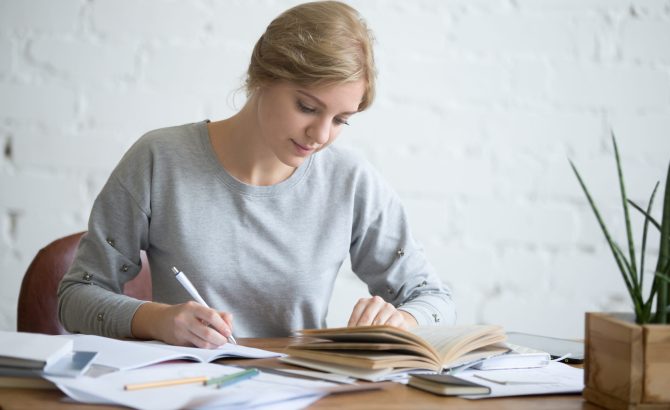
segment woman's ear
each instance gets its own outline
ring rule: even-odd
[[[245,104],[244,102],[245,107],[248,107],[257,105],[259,98],[261,94],[261,87],[256,87],[252,90],[250,90],[247,94],[247,98]]]
[[[258,96],[262,94],[263,92],[267,87],[267,85],[262,84],[258,84],[254,86],[250,93],[250,98],[253,98],[254,96]]]

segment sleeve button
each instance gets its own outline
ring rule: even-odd
[[[127,264],[123,264],[125,265],[122,265],[121,270],[123,272],[127,272],[129,270],[129,266]]]

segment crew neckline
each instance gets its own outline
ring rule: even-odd
[[[223,166],[220,162],[212,146],[207,124],[211,121],[207,119],[198,123],[199,135],[199,139],[203,150],[210,165],[214,167],[218,178],[230,189],[244,195],[264,197],[275,196],[280,195],[290,190],[295,186],[299,184],[306,175],[312,164],[314,154],[310,156],[288,178],[276,184],[266,186],[250,185],[239,180],[230,174]]]

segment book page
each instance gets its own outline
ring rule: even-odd
[[[377,369],[366,369],[338,364],[316,361],[288,356],[278,360],[291,364],[321,371],[355,378],[375,382],[386,380],[391,380],[395,378],[404,376],[409,371],[418,369],[395,369],[391,368]]]
[[[99,352],[97,356],[94,360],[94,364],[113,368],[121,370],[127,370],[139,368],[149,365],[171,360],[184,359],[195,361],[199,361],[198,357],[166,349],[160,346],[149,343],[119,340],[100,336],[76,334],[78,335],[66,335],[74,341],[74,350]]]
[[[411,344],[425,351],[423,356],[432,358],[436,365],[439,364],[439,354],[431,345],[428,341],[414,333],[396,327],[383,325],[376,326],[349,327],[316,329],[301,330],[298,334],[330,340],[336,342],[354,342],[377,343],[392,343]]]
[[[433,346],[440,356],[443,365],[472,350],[498,342],[504,341],[506,337],[502,327],[493,325],[472,325],[468,326],[422,326],[411,329],[412,332],[424,339]]]
[[[410,344],[380,343],[371,343],[337,342],[316,342],[314,343],[309,343],[294,345],[292,349],[311,350],[354,350],[377,351],[384,351],[405,352],[422,356],[426,356],[426,352],[424,348]],[[434,359],[432,355],[426,357],[430,360]]]
[[[302,330],[303,335],[329,340],[331,342],[323,342],[320,347],[317,343],[312,344],[313,348],[309,349],[314,352],[318,348],[326,350],[331,343],[341,347],[350,344],[352,350],[362,348],[369,350],[376,350],[373,346],[397,344],[402,350],[404,346],[411,345],[416,346],[411,352],[422,352],[420,356],[434,363],[427,368],[441,369],[444,365],[475,349],[505,340],[506,336],[502,327],[489,325],[471,325],[469,326],[421,326],[413,328],[408,331],[399,328],[388,326],[371,326]],[[367,347],[357,345],[367,343]],[[300,344],[296,344],[294,348],[299,348]],[[315,358],[315,352],[309,358]]]
[[[298,334],[326,339],[335,341],[356,340],[371,342],[382,342],[390,340],[395,341],[404,341],[419,345],[426,345],[426,342],[420,337],[413,333],[393,326],[381,325],[373,326],[348,327],[315,329],[305,329],[298,332]]]
[[[198,358],[200,362],[211,362],[220,358],[233,357],[255,359],[277,357],[283,356],[283,354],[255,348],[244,346],[237,344],[228,343],[215,349],[207,349],[192,347],[175,346],[156,341],[149,342],[137,342],[135,343],[154,344],[162,348],[190,356],[194,356]]]
[[[300,350],[288,349],[290,357],[297,357],[324,362],[369,369],[376,369],[406,367],[429,369],[440,372],[441,368],[435,366],[433,361],[422,357],[410,354],[399,354],[388,352],[358,351],[328,351],[324,350],[318,351]]]
[[[63,337],[73,338],[75,350],[84,351],[93,351],[99,353],[92,363],[122,370],[126,370],[138,368],[157,363],[173,360],[188,360],[200,362],[209,362],[224,357],[242,357],[255,358],[278,357],[282,354],[238,345],[227,344],[218,349],[208,349],[174,346],[155,341],[136,341],[122,340],[90,335],[68,335]]]

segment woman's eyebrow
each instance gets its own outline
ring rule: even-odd
[[[303,90],[297,90],[297,92],[307,97],[312,99],[319,105],[324,108],[327,108],[327,105],[325,103],[315,96]],[[347,115],[352,115],[358,112],[359,111],[346,111],[348,112],[343,112],[340,114]]]

